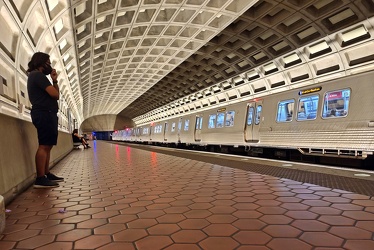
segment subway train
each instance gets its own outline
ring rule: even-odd
[[[113,132],[112,140],[197,149],[203,149],[215,152],[247,154],[245,155],[345,166],[370,168],[373,162],[374,140],[374,99],[372,91],[373,87],[374,71],[368,72],[323,82],[298,89],[297,88],[259,98],[241,101],[223,106],[211,107],[204,110],[198,110],[173,118],[167,118],[139,126]]]

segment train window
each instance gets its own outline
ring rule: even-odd
[[[202,124],[203,120],[203,117],[200,117],[200,124],[199,128],[201,131],[202,127],[203,123]]]
[[[324,97],[322,113],[322,118],[335,118],[346,117],[348,113],[348,109],[350,97],[350,89],[345,89],[343,90],[335,91],[331,92],[327,92]]]
[[[208,128],[215,128],[216,116],[216,114],[212,115],[210,115],[209,118]]]
[[[174,121],[172,124],[171,132],[174,132],[175,131],[175,127],[176,125]]]
[[[196,117],[195,131],[196,130],[198,130],[200,125],[200,117]]]
[[[225,113],[218,113],[217,116],[217,122],[216,126],[217,128],[221,128],[224,127],[224,123]]]
[[[294,104],[294,100],[283,100],[285,101],[280,101],[278,104],[278,108],[276,121],[279,122],[287,122],[292,121],[293,117]]]
[[[260,106],[257,106],[256,113],[255,121],[255,125],[258,125],[260,123],[260,119],[262,110],[262,105],[258,105]]]
[[[252,125],[254,110],[253,106],[252,108],[251,106],[248,110],[247,123],[248,127],[250,125]]]
[[[189,129],[189,119],[186,119],[185,122],[184,127],[184,131],[188,131]]]
[[[155,128],[154,133],[161,133],[162,131],[162,125],[157,125]]]
[[[234,123],[235,111],[229,111],[226,113],[226,117],[225,126],[228,127],[234,126]]]
[[[143,128],[143,135],[144,135],[148,134],[149,128]]]
[[[300,98],[299,101],[297,119],[298,121],[311,120],[312,120],[316,119],[317,111],[318,107],[319,95],[312,95],[314,96],[309,96]]]

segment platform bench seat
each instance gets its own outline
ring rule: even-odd
[[[82,143],[80,142],[73,142],[73,147],[74,149],[78,149],[80,145],[81,147]]]

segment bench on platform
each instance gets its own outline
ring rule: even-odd
[[[80,142],[73,142],[73,147],[74,149],[78,149],[80,145],[81,147],[82,143]]]

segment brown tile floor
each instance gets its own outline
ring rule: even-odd
[[[54,173],[64,176],[66,181],[58,188],[51,190],[28,189],[6,207],[11,210],[7,215],[5,232],[0,237],[0,249],[53,249],[98,249],[102,250],[125,249],[184,249],[223,249],[258,250],[262,249],[293,250],[316,249],[350,249],[365,250],[374,249],[374,198],[357,194],[260,174],[232,168],[102,142],[97,142],[91,150],[74,150],[53,169]]]

